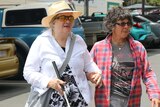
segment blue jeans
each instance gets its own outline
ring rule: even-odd
[[[111,93],[110,103],[110,107],[127,107],[128,105],[128,97],[123,97],[118,95],[112,94]]]

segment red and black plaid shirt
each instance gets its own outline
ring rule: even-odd
[[[142,91],[141,84],[141,78],[146,86],[147,92],[150,99],[155,98],[156,98],[160,99],[160,89],[159,89],[155,74],[151,68],[149,63],[146,50],[140,42],[136,41],[131,37],[129,37],[129,42],[133,58],[133,59],[135,63],[135,68],[133,72],[133,76],[131,84],[131,88],[129,98],[128,107],[140,107],[140,103]],[[110,99],[111,81],[111,73],[112,55],[111,36],[107,36],[106,39],[103,40],[96,43],[95,44],[90,52],[93,59],[98,66],[102,71],[103,87],[99,88],[96,89],[95,98],[96,103],[96,107],[110,107]]]

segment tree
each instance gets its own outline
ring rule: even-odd
[[[148,4],[156,6],[160,6],[160,4],[159,0],[146,0]]]
[[[145,4],[146,4],[154,6],[160,6],[160,0],[145,0]],[[142,0],[124,0],[124,4],[123,2],[124,6],[125,6],[138,3],[142,3]]]

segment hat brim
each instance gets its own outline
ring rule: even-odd
[[[42,26],[46,27],[50,27],[50,25],[49,24],[53,17],[54,17],[59,14],[66,13],[71,13],[73,15],[74,19],[78,18],[82,13],[79,11],[62,11],[60,12],[59,12],[55,14],[48,16],[44,17],[41,22]]]

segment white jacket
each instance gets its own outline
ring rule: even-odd
[[[52,61],[55,61],[59,69],[66,57],[66,55],[68,51],[71,38],[70,36],[68,37],[65,49],[65,53],[63,50],[53,37],[51,33],[51,30],[49,29],[37,37],[35,41],[33,43],[31,47],[25,63],[23,74],[24,74],[24,77],[27,81],[33,87],[31,87],[34,91],[38,91],[40,96],[41,95],[48,89],[47,86],[48,82],[53,78],[57,78],[56,73],[52,64]],[[70,57],[69,65],[73,73],[73,75],[82,94],[87,103],[90,103],[90,101],[93,97],[91,88],[86,78],[85,72],[93,72],[97,71],[100,72],[99,68],[96,65],[91,58],[86,45],[83,39],[78,35],[76,35],[76,38],[71,58]]]

